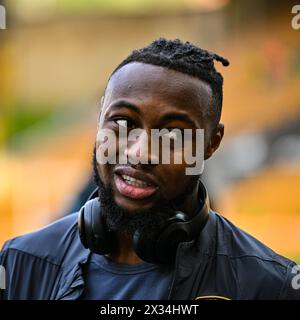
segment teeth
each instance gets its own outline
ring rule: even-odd
[[[126,182],[127,184],[132,185],[138,187],[146,187],[149,185],[146,182],[136,179],[127,175],[122,175],[122,177]]]

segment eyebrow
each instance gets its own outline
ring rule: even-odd
[[[140,110],[136,105],[132,103],[127,101],[128,100],[118,100],[109,105],[109,108],[125,108],[130,109],[139,114],[140,115],[141,115],[141,111]]]
[[[186,122],[190,124],[195,127],[197,127],[196,123],[186,114],[184,113],[168,113],[164,115],[163,115],[160,120],[161,122],[165,122],[177,120]]]

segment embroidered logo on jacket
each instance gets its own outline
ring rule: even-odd
[[[194,299],[197,300],[233,300],[227,297],[215,295],[208,295],[206,296],[199,296]]]

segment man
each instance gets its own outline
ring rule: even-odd
[[[126,162],[106,163],[102,161],[105,154],[100,152],[107,139],[97,139],[93,159],[95,180],[98,187],[97,193],[81,210],[79,220],[80,240],[78,230],[78,213],[66,217],[34,233],[13,239],[5,244],[0,257],[0,264],[5,266],[7,274],[7,288],[2,293],[2,299],[295,299],[300,298],[300,291],[292,288],[294,262],[280,256],[221,216],[209,209],[206,192],[200,180],[200,173],[191,175],[185,173],[189,165],[184,161],[180,163],[156,161],[133,162],[136,156],[152,159],[157,156],[150,151],[142,153],[142,149],[148,144],[145,139],[151,130],[164,128],[169,132],[176,129],[183,133],[185,129],[204,130],[203,156],[205,160],[210,158],[220,145],[225,127],[220,123],[223,79],[214,66],[215,59],[227,67],[228,61],[218,55],[201,49],[188,42],[159,39],[144,48],[132,52],[113,72],[107,84],[98,120],[98,133],[104,130],[115,133],[119,143],[121,130],[142,129],[147,135],[140,134],[135,141],[127,141],[123,152],[118,144],[108,146],[119,155],[125,155]],[[202,146],[197,145],[193,133],[191,146],[194,151]],[[174,144],[171,148],[171,157],[175,157]]]

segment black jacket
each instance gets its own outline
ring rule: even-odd
[[[295,275],[291,271],[295,263],[277,254],[260,242],[245,232],[239,229],[226,219],[214,212],[210,211],[208,221],[196,242],[182,243],[178,248],[170,299],[209,299],[214,297],[222,299],[300,299],[300,290],[293,289],[292,280]],[[0,290],[0,299],[79,299],[84,289],[85,281],[83,275],[83,267],[88,262],[91,252],[83,247],[80,241],[77,228],[77,214],[76,213],[57,221],[39,231],[7,241],[0,255],[0,264],[6,268],[6,290]]]

